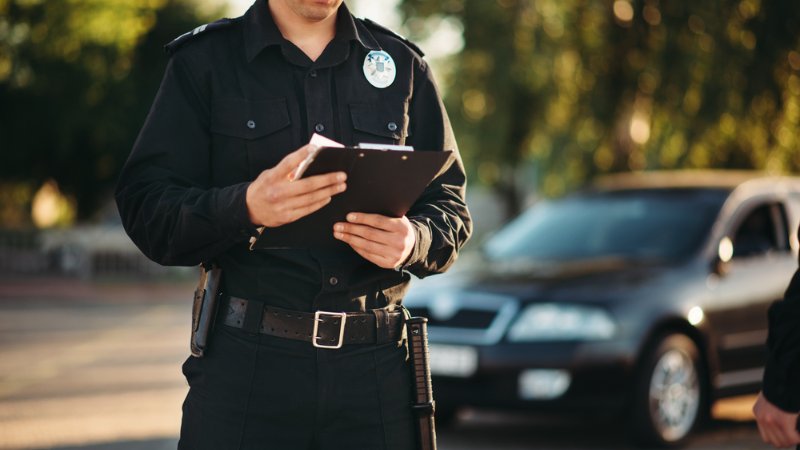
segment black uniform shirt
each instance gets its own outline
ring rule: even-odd
[[[465,202],[465,174],[453,134],[428,65],[411,43],[371,23],[353,18],[343,4],[337,15],[336,35],[316,61],[311,61],[301,50],[283,38],[271,16],[266,0],[258,0],[243,17],[217,22],[180,37],[167,47],[172,54],[156,99],[120,177],[116,197],[126,231],[145,255],[164,265],[193,265],[214,260],[223,268],[227,294],[265,301],[270,305],[293,310],[359,311],[399,305],[412,273],[420,277],[447,270],[471,232],[471,222]],[[249,251],[248,242],[255,228],[248,218],[245,195],[249,183],[260,173],[309,141],[314,131],[348,145],[366,142],[412,145],[418,151],[454,150],[454,161],[435,178],[407,214],[416,232],[416,245],[402,271],[382,269],[365,260],[344,244],[332,249],[312,248]],[[372,87],[363,72],[364,59],[371,50],[385,50],[396,63],[396,78],[389,87]]]
[[[782,300],[775,302],[769,310],[769,334],[767,343],[769,348],[763,381],[763,394],[770,402],[786,411],[793,412],[800,412],[800,268],[795,274]]]

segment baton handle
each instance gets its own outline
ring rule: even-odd
[[[436,441],[434,415],[435,408],[430,371],[430,361],[427,337],[427,319],[423,317],[413,317],[406,320],[406,326],[409,345],[409,356],[411,361],[412,377],[412,382],[414,390],[414,402],[412,409],[417,417],[418,427],[419,449],[424,450],[436,450]]]

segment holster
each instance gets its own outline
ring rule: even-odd
[[[220,293],[221,269],[215,265],[204,265],[200,267],[201,271],[198,284],[194,294],[194,299],[192,313],[192,325],[190,343],[191,354],[196,357],[202,357],[208,347],[208,342],[211,331],[213,329]]]

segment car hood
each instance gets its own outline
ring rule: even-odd
[[[415,286],[412,292],[450,290],[494,293],[523,300],[536,300],[544,297],[554,301],[564,299],[584,301],[601,301],[607,298],[619,298],[623,296],[635,295],[639,288],[655,286],[673,266],[656,261],[624,259],[620,258],[604,258],[600,259],[563,261],[476,261],[467,266],[462,266],[459,270],[428,286]]]

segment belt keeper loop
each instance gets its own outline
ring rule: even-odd
[[[391,336],[389,324],[389,317],[388,312],[384,309],[374,309],[372,311],[375,316],[376,330],[376,344],[381,344],[389,342],[391,340]]]
[[[263,316],[264,306],[263,302],[250,300],[246,303],[246,308],[244,314],[242,326],[243,331],[256,334],[260,332]]]

